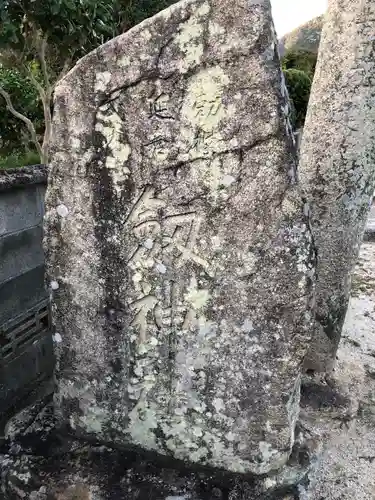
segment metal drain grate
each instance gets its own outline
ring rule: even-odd
[[[16,356],[20,351],[39,338],[40,334],[49,330],[50,328],[50,321],[49,304],[47,300],[43,304],[39,304],[36,308],[19,317],[8,322],[0,327],[0,344],[1,348],[0,355],[0,359],[5,360],[13,356]]]
[[[0,326],[0,414],[4,414],[10,411],[31,391],[35,390],[41,382],[52,375],[55,359],[54,360],[51,324],[51,316],[49,300],[45,300],[23,314],[7,322]]]

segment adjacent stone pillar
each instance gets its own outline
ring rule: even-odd
[[[73,432],[113,444],[138,446],[177,458],[238,472],[262,474],[283,465],[291,452],[299,406],[300,367],[309,342],[312,317],[310,312],[313,269],[311,239],[302,199],[296,187],[295,148],[287,118],[288,106],[268,0],[187,0],[174,5],[83,58],[57,88],[54,111],[52,161],[47,200],[46,243],[49,276],[52,285],[56,334],[62,340],[59,349],[57,406],[61,423],[68,423]]]
[[[350,275],[356,260],[363,235],[370,202],[374,190],[375,158],[375,57],[374,44],[375,22],[375,4],[370,0],[359,1],[351,0],[330,0],[322,35],[318,60],[301,146],[299,172],[301,183],[311,204],[311,222],[317,254],[317,310],[313,344],[305,363],[305,368],[320,371],[330,371],[333,366],[347,308],[350,288]]]

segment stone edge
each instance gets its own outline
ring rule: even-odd
[[[37,184],[47,185],[48,173],[48,167],[45,165],[32,165],[27,167],[8,169],[0,169],[0,192],[6,191],[15,188],[20,188]]]

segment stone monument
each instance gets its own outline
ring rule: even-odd
[[[369,0],[358,2],[351,0],[330,0],[322,35],[317,65],[301,145],[299,171],[301,184],[311,205],[311,222],[317,254],[317,281],[316,298],[317,308],[313,343],[305,362],[306,369],[329,372],[333,367],[348,304],[352,270],[355,264],[364,232],[368,213],[375,186],[375,89],[373,82],[375,71],[375,54],[373,40],[375,25],[375,4]]]
[[[134,446],[186,461],[239,473],[263,474],[284,466],[291,452],[299,407],[300,368],[310,341],[314,263],[307,209],[297,185],[295,145],[288,119],[288,98],[283,80],[269,0],[183,0],[85,56],[58,85],[55,96],[51,169],[48,188],[45,243],[56,333],[59,337],[56,402],[58,421],[76,435],[117,446]]]

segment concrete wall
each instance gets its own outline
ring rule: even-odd
[[[0,424],[17,411],[44,392],[49,385],[54,366],[49,300],[44,281],[44,256],[42,244],[44,203],[47,176],[45,167],[37,166],[11,171],[0,171]]]

